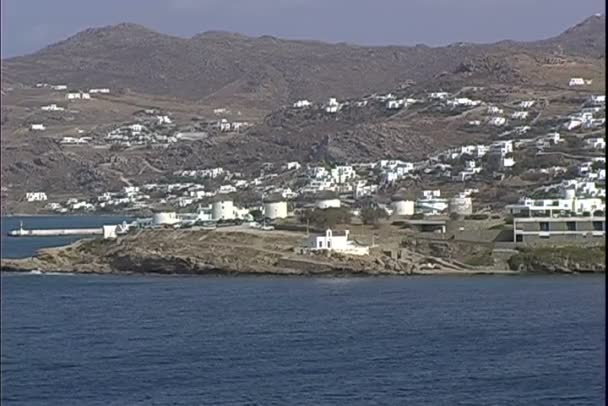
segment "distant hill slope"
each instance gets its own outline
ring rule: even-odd
[[[464,63],[491,55],[502,57],[521,52],[556,53],[585,58],[596,58],[605,54],[605,16],[594,16],[550,39],[525,43],[508,41],[486,45],[455,44],[450,46],[433,48],[424,46],[408,47],[393,46],[372,47],[305,41],[284,40],[266,36],[255,38],[224,32],[207,32],[188,39],[158,33],[139,25],[126,23],[100,28],[89,29],[30,55],[2,60],[3,81],[28,84],[39,82],[66,83],[75,88],[100,87],[123,88],[142,93],[167,95],[218,104],[239,100],[242,104],[255,103],[268,110],[299,98],[319,100],[329,97],[348,97],[397,87],[408,80],[425,81],[441,73],[458,71]],[[507,75],[502,80],[514,80]]]

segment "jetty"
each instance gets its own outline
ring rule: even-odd
[[[105,239],[115,238],[119,234],[125,234],[129,229],[130,225],[125,222],[117,225],[103,225],[102,227],[92,228],[77,228],[65,229],[61,228],[57,229],[23,229],[23,222],[20,222],[20,228],[8,232],[8,236],[15,237],[40,237],[63,236],[82,236],[101,235]]]
[[[8,235],[12,237],[19,237],[42,236],[46,237],[55,236],[74,236],[97,235],[103,235],[103,228],[87,228],[65,229],[32,229],[28,230],[21,228],[9,231]]]

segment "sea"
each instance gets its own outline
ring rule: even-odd
[[[568,275],[542,276],[441,276],[342,278],[290,277],[227,277],[18,274],[5,272],[0,278],[2,308],[1,405],[605,405],[605,277]],[[28,251],[15,240],[9,249]]]

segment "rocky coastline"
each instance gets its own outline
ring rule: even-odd
[[[19,272],[105,274],[244,275],[324,276],[333,277],[396,275],[470,275],[489,274],[514,275],[532,273],[605,273],[605,264],[597,263],[592,266],[570,266],[562,264],[547,264],[534,257],[520,258],[508,267],[491,266],[475,267],[402,248],[397,252],[374,248],[368,256],[347,256],[334,253],[304,254],[296,248],[301,246],[305,237],[298,233],[273,231],[262,234],[244,231],[170,230],[141,230],[113,240],[85,239],[65,247],[40,250],[34,257],[20,259],[1,259],[1,272]]]

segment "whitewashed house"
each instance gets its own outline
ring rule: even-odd
[[[110,89],[106,88],[92,88],[94,89],[90,89],[89,92],[91,94],[101,93],[102,94],[108,94],[110,93]]]
[[[57,90],[67,90],[67,85],[54,85],[53,84],[52,89]]]
[[[338,166],[330,170],[330,176],[333,182],[337,184],[342,184],[354,178],[356,174],[352,166]]]
[[[488,114],[503,114],[504,111],[496,106],[488,106],[487,111]]]
[[[512,113],[511,118],[514,119],[522,120],[527,118],[529,114],[527,111],[519,111]]]
[[[393,110],[400,109],[404,106],[405,102],[405,100],[403,99],[398,99],[396,100],[388,100],[386,103],[386,108],[390,110]]]
[[[285,169],[288,170],[297,170],[301,168],[301,164],[300,163],[296,161],[291,161],[293,162],[287,162],[285,165]]]
[[[523,109],[531,108],[535,103],[535,101],[533,100],[526,100],[528,101],[523,101],[519,103],[519,107]]]
[[[592,95],[591,97],[590,95],[589,102],[593,105],[601,105],[605,104],[605,95]]]
[[[581,86],[585,85],[585,80],[582,78],[571,78],[569,82],[569,86]]]
[[[490,152],[498,152],[503,156],[509,153],[513,153],[513,141],[511,140],[506,140],[504,141],[499,141],[491,144],[490,147]]]
[[[62,111],[65,109],[62,107],[58,106],[55,104],[51,104],[49,105],[43,106],[42,105],[41,110],[46,111]]]
[[[294,103],[293,106],[295,108],[303,108],[311,106],[312,103],[305,99],[301,100],[299,100]]]
[[[47,196],[45,192],[27,192],[26,195],[26,199],[28,202],[45,201],[47,200]]]
[[[339,104],[335,98],[330,98],[326,106],[325,107],[325,111],[328,113],[335,113],[339,111],[341,107],[340,102]]]
[[[506,118],[502,117],[492,117],[488,122],[489,125],[495,126],[497,127],[502,126],[506,124]]]
[[[32,124],[30,128],[32,132],[33,131],[42,131],[46,130],[46,126],[45,128],[44,124]]]
[[[166,124],[171,124],[172,122],[172,121],[168,116],[164,115],[157,115],[156,117],[158,126],[159,125]]]
[[[428,94],[429,99],[443,100],[449,97],[449,93],[445,92],[433,92]]]
[[[468,98],[457,98],[455,99],[449,100],[447,101],[447,105],[453,107],[459,107],[463,106],[468,107],[473,107],[478,105],[482,102],[478,100],[472,100]]]
[[[586,147],[594,149],[598,149],[601,150],[606,148],[605,139],[602,137],[596,137],[592,138],[589,138],[584,140]]]

